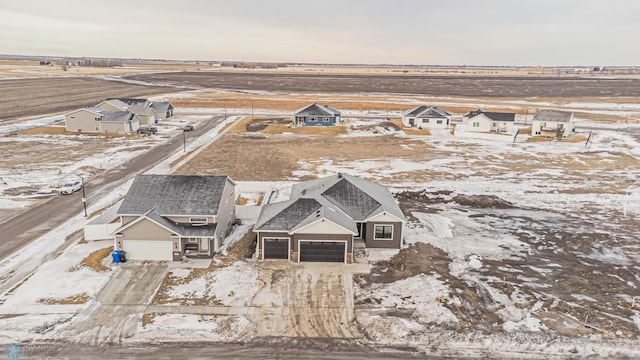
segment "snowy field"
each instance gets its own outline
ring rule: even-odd
[[[521,357],[560,356],[640,357],[640,308],[631,308],[632,297],[640,297],[640,247],[637,236],[640,226],[640,126],[592,123],[582,120],[581,125],[604,128],[595,132],[591,143],[504,143],[452,137],[447,130],[427,136],[408,136],[401,132],[374,130],[348,132],[347,138],[396,136],[405,139],[404,150],[429,149],[421,159],[394,156],[350,162],[330,158],[300,163],[291,180],[340,172],[387,184],[397,196],[409,220],[404,230],[406,245],[421,244],[416,271],[394,269],[396,252],[370,251],[372,278],[354,282],[355,322],[367,341],[376,344],[408,345],[453,356],[477,355],[483,352]],[[78,312],[95,305],[95,296],[112,274],[77,266],[90,252],[105,247],[105,243],[73,244],[57,255],[46,257],[47,250],[63,245],[65,237],[87,222],[79,215],[34,243],[33,253],[17,255],[0,263],[0,276],[5,279],[23,268],[37,268],[25,282],[0,296],[0,335],[17,342],[63,339],[63,334]],[[163,124],[158,138],[117,139],[91,154],[28,165],[28,171],[16,165],[24,162],[15,152],[11,168],[6,158],[2,160],[2,207],[14,210],[39,193],[49,193],[72,174],[113,167],[158,143],[184,124],[197,124],[222,109],[178,109],[174,118]],[[229,315],[193,314],[159,314],[146,326],[138,324],[136,332],[127,342],[178,341],[246,341],[254,337],[256,325],[241,312]],[[204,299],[224,308],[246,308],[259,287],[255,260],[243,260],[171,288],[170,297],[176,306]],[[7,150],[22,142],[74,149],[96,138],[19,135],[0,138]],[[87,303],[66,305],[41,303],[46,298],[62,299],[86,293]],[[99,210],[127,192],[128,182],[95,204],[90,211]],[[219,127],[188,146],[195,151],[216,138]],[[170,164],[184,154],[180,152],[150,171],[168,174]],[[272,201],[286,199],[290,183],[281,183]],[[190,270],[177,268],[170,271],[177,279],[188,277]],[[30,126],[55,123],[56,119],[36,119]],[[379,120],[359,120],[358,125],[377,125]],[[587,103],[566,105],[592,109]],[[243,234],[235,233],[227,245]],[[623,110],[637,113],[636,106]]]

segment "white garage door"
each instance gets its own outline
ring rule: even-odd
[[[173,241],[145,240],[125,240],[123,244],[127,260],[173,260]]]

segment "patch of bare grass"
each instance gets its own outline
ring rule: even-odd
[[[103,265],[102,262],[106,257],[110,255],[113,250],[112,246],[101,249],[95,250],[82,260],[81,264],[71,267],[68,271],[77,271],[82,267],[86,267],[94,270],[98,272],[105,272],[111,270],[109,267]]]
[[[80,294],[73,295],[63,298],[41,298],[36,301],[40,304],[53,305],[61,305],[84,304],[89,300],[90,296],[84,292]]]
[[[236,205],[242,206],[247,205],[247,204],[251,199],[243,197],[241,194],[236,201]],[[257,201],[256,202],[255,206],[259,206],[261,205],[263,200],[264,200],[264,194],[261,194]]]
[[[144,313],[142,317],[142,327],[144,327],[149,324],[152,324],[157,316],[161,316],[166,314],[164,313]]]
[[[185,153],[175,160],[170,163],[169,167],[172,168],[176,165],[178,164],[193,153],[196,149],[190,151]]]

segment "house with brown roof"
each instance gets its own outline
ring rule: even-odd
[[[406,220],[399,206],[393,196],[385,186],[377,184],[345,174],[337,174],[331,176],[299,183],[294,185],[289,200],[266,205],[262,210],[254,227],[254,231],[257,235],[257,252],[259,259],[287,259],[294,262],[352,262],[354,243],[359,242],[368,248],[388,248],[399,249],[402,245],[402,227]]]

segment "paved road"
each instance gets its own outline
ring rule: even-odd
[[[22,345],[25,358],[76,359],[88,360],[97,359],[198,359],[316,359],[347,360],[390,359],[440,359],[445,357],[438,357],[419,352],[411,348],[396,348],[374,347],[351,340],[318,338],[314,339],[296,339],[292,338],[274,339],[269,338],[247,343],[228,343],[188,342],[157,344],[140,344],[127,346],[113,345],[102,345],[98,346],[65,344],[55,343]]]
[[[47,232],[57,227],[79,212],[83,211],[81,191],[72,195],[56,196],[39,205],[19,213],[0,224],[0,260],[4,259]],[[85,181],[85,189],[88,203],[110,191],[127,180],[132,176],[145,171],[160,161],[168,157],[183,146],[183,134],[180,133],[168,141],[153,148],[149,151],[132,159],[119,167],[106,171]],[[187,140],[204,134],[222,121],[222,117],[218,116],[200,124],[194,131],[185,133]]]

